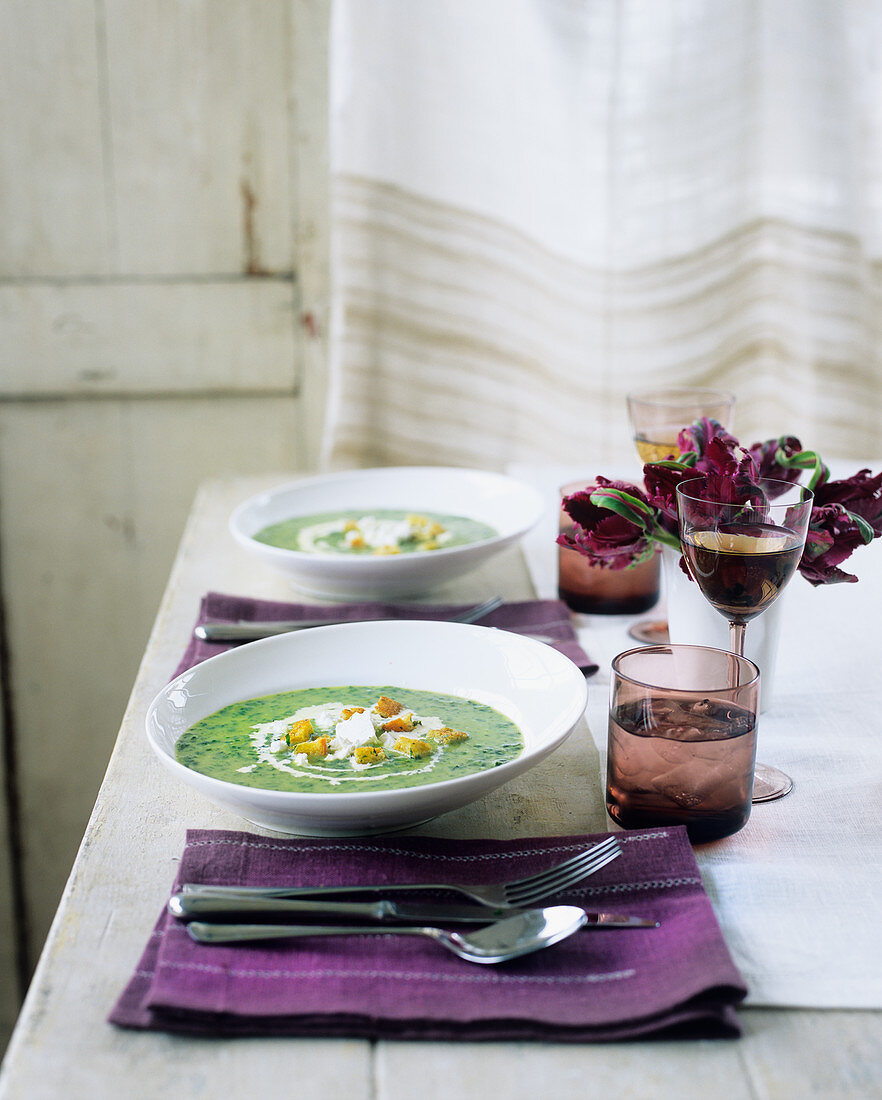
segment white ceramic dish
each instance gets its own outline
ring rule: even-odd
[[[237,506],[230,519],[230,530],[238,542],[261,561],[285,574],[296,588],[310,595],[338,600],[381,599],[420,596],[472,570],[523,536],[540,518],[544,509],[541,496],[534,488],[499,473],[461,468],[428,466],[363,469],[310,477],[262,493]],[[363,556],[305,552],[272,547],[255,540],[253,536],[264,527],[292,517],[352,508],[359,509],[383,508],[436,512],[463,516],[487,523],[499,533],[494,537],[470,544],[427,552],[385,556]]]
[[[365,835],[404,828],[464,806],[532,768],[564,741],[584,712],[588,693],[584,676],[574,663],[547,645],[498,629],[445,622],[407,620],[353,623],[309,629],[247,644],[199,664],[167,685],[151,704],[146,719],[148,740],[164,766],[207,799],[260,826],[277,832],[321,836]],[[410,789],[302,794],[253,788],[207,777],[176,762],[175,742],[191,724],[230,703],[275,692],[346,683],[411,687],[461,696],[492,706],[512,719],[524,734],[525,749],[519,757],[479,773]]]

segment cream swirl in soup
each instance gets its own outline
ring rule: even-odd
[[[389,789],[433,783],[481,771],[518,757],[523,749],[523,736],[515,723],[490,706],[456,696],[405,688],[351,686],[301,689],[230,704],[192,725],[177,742],[176,757],[180,763],[204,774],[241,785],[305,793]]]
[[[293,517],[264,527],[253,536],[257,541],[273,546],[310,553],[357,554],[385,555],[432,551],[464,545],[495,537],[499,532],[481,521],[462,516],[390,509],[373,509],[323,513]]]

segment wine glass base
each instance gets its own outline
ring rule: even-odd
[[[670,640],[667,620],[641,620],[628,629],[628,634],[637,641],[649,644],[667,644]]]
[[[772,766],[756,763],[755,770],[752,802],[755,804],[767,802],[779,799],[790,793],[793,787],[793,780],[785,773]]]

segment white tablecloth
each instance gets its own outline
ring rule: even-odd
[[[882,539],[858,550],[844,567],[860,577],[859,583],[814,588],[797,576],[787,590],[773,704],[760,721],[758,757],[781,767],[796,780],[793,792],[780,801],[755,806],[746,828],[731,838],[695,849],[698,862],[730,948],[750,988],[748,1004],[779,1007],[882,1008],[882,949],[879,936],[882,907],[882,647],[879,636],[882,589]],[[595,470],[514,465],[509,473],[540,488],[549,503],[546,516],[524,541],[524,552],[539,597],[556,596],[558,486],[586,474],[586,484]],[[601,667],[589,683],[588,724],[604,761],[611,658],[635,644],[626,631],[640,616],[575,616],[581,642]]]

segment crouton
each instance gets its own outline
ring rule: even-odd
[[[363,764],[368,763],[375,763],[383,761],[387,759],[384,749],[380,746],[365,745],[356,747],[354,751],[354,757],[357,763]]]
[[[314,730],[311,720],[307,719],[303,719],[293,723],[287,730],[285,735],[285,739],[289,745],[293,746],[309,740],[313,736]]]
[[[379,697],[374,707],[375,712],[381,716],[389,718],[399,713],[402,708],[401,704],[384,695]]]
[[[347,707],[342,710],[341,718],[345,721],[355,714],[360,713],[364,713],[365,707]]]
[[[327,755],[329,744],[329,737],[324,735],[313,740],[303,742],[297,745],[297,752],[307,755],[309,757],[323,757]]]
[[[414,728],[414,723],[410,714],[406,714],[401,716],[390,719],[381,725],[381,729],[388,732],[397,732],[395,733],[411,732]]]
[[[432,745],[426,741],[421,739],[402,736],[397,738],[393,745],[395,751],[412,758],[421,758],[429,755],[434,751]]]
[[[469,739],[469,735],[463,731],[453,729],[449,727],[427,731],[426,735],[430,737],[434,740],[442,744],[455,744]]]
[[[435,539],[440,535],[446,531],[445,527],[438,521],[431,520],[426,516],[422,515],[410,514],[407,519],[414,533],[414,537],[419,540],[430,540]]]

